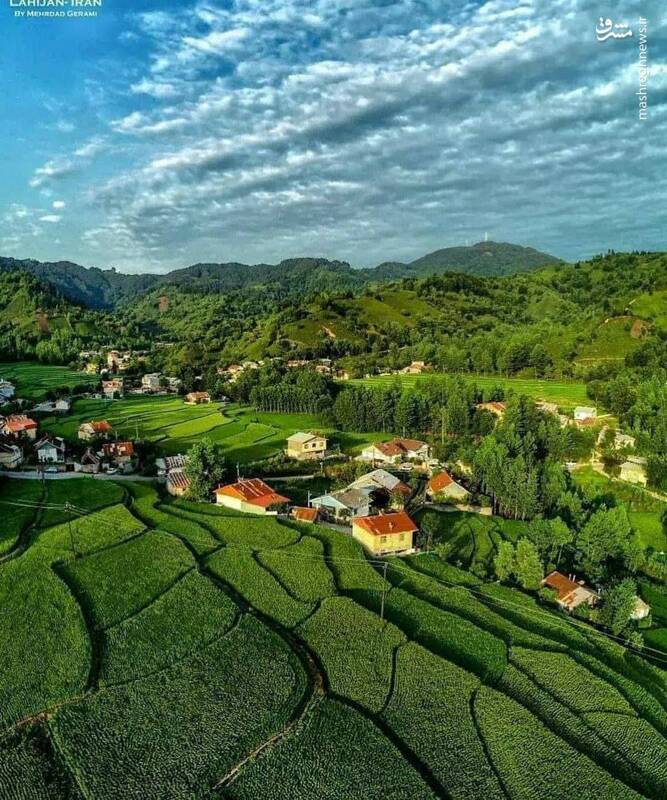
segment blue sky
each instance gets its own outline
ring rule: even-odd
[[[163,2],[104,0],[97,19],[15,19],[8,0],[0,0],[0,255],[76,262],[126,271],[160,271],[200,261],[270,262],[301,255],[340,258],[362,267],[393,259],[408,260],[441,247],[489,238],[535,246],[570,260],[609,249],[667,249],[667,6],[660,0],[602,5],[584,0],[449,2],[441,0],[247,0]],[[639,15],[648,19],[648,120],[637,119]],[[595,28],[601,14],[629,24],[634,37],[597,42]]]

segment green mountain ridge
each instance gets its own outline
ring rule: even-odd
[[[150,292],[123,310],[136,327],[147,326],[160,338],[180,342],[218,362],[279,356],[345,358],[365,372],[376,367],[400,365],[410,354],[448,370],[515,373],[529,363],[533,350],[545,367],[563,373],[578,365],[592,365],[606,361],[620,363],[648,340],[659,338],[667,317],[667,257],[663,254],[612,254],[575,265],[556,264],[533,272],[491,278],[450,273],[369,284],[357,290],[320,291],[298,299],[255,287],[218,295],[201,296],[184,291],[175,285]]]
[[[667,328],[667,254],[655,253],[609,254],[573,265],[557,262],[538,269],[496,278],[447,272],[358,283],[344,279],[359,272],[342,263],[302,258],[270,268],[256,267],[251,282],[239,285],[238,270],[203,264],[165,276],[163,281],[122,302],[115,311],[93,310],[67,300],[49,284],[21,271],[16,292],[17,272],[0,273],[0,349],[8,359],[21,355],[31,358],[57,335],[64,340],[49,358],[66,354],[69,360],[82,348],[105,346],[150,349],[157,342],[173,344],[155,352],[155,367],[176,371],[196,364],[203,370],[246,359],[283,358],[330,358],[356,375],[404,366],[411,359],[424,360],[440,370],[509,375],[572,375],[600,364],[621,365],[651,344],[663,342]],[[192,286],[213,285],[207,292]],[[389,273],[396,265],[384,265],[382,269]]]
[[[125,274],[112,269],[87,268],[69,261],[45,262],[0,257],[0,273],[27,273],[47,282],[68,299],[92,308],[107,309],[114,308],[158,287],[178,286],[190,292],[217,293],[249,287],[263,287],[291,295],[303,295],[323,290],[357,289],[369,283],[448,271],[485,275],[501,275],[535,269],[559,261],[555,257],[513,244],[487,242],[467,247],[445,248],[406,264],[399,262],[386,262],[373,268],[356,268],[343,261],[307,257],[286,259],[277,264],[199,263],[163,274]]]

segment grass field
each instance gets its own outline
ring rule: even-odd
[[[576,483],[593,494],[610,496],[616,502],[625,505],[630,520],[639,537],[643,547],[651,547],[660,552],[667,551],[667,532],[664,527],[661,519],[662,515],[667,508],[667,504],[653,497],[646,491],[639,487],[620,481],[610,479],[587,466],[573,472],[572,477]]]
[[[416,520],[433,534],[433,544],[447,544],[450,548],[448,559],[464,568],[489,572],[492,565],[492,560],[497,551],[498,543],[503,540],[516,541],[527,529],[528,523],[472,513],[455,511],[442,511],[430,508],[420,510],[416,516]]]
[[[246,463],[275,455],[284,449],[286,437],[299,430],[318,430],[332,437],[332,444],[338,443],[345,452],[356,453],[369,441],[386,438],[386,434],[373,434],[339,433],[323,427],[319,417],[312,415],[259,412],[252,408],[233,404],[223,407],[217,403],[195,406],[186,405],[180,397],[129,397],[119,400],[80,399],[75,402],[71,413],[64,417],[48,417],[42,420],[42,427],[49,432],[73,440],[81,423],[95,419],[107,419],[120,436],[151,440],[166,454],[184,452],[196,441],[206,437],[219,444],[231,460]]]
[[[86,498],[87,479],[63,483],[50,497],[49,517],[39,507],[45,496],[29,497],[33,529],[25,552],[0,564],[0,796],[5,800],[216,798],[322,800],[406,800],[448,797],[460,800],[539,800],[571,796],[660,800],[667,794],[667,681],[665,674],[586,626],[574,627],[565,615],[551,612],[518,590],[487,582],[431,554],[390,561],[386,583],[353,538],[329,529],[222,512],[214,506],[164,499],[151,484],[95,484],[95,494]],[[483,563],[498,537],[517,538],[521,529],[474,515],[441,513],[437,537],[454,543],[473,565]],[[57,514],[69,491],[85,511],[72,524],[77,557],[71,552],[70,526]],[[650,599],[662,621],[667,602],[653,587]]]
[[[64,387],[71,387],[82,384],[96,385],[99,381],[99,376],[82,373],[63,366],[56,366],[41,364],[34,362],[21,362],[17,363],[0,363],[0,378],[10,380],[16,387],[16,396],[36,401],[41,400],[48,391]]]
[[[534,398],[556,403],[564,409],[570,409],[575,406],[590,403],[590,399],[586,396],[586,385],[582,382],[495,376],[480,376],[464,374],[456,376],[476,385],[479,389],[484,390],[500,387],[518,394],[524,394]],[[397,379],[404,386],[416,386],[422,381],[437,378],[439,373],[426,373],[421,375],[379,375],[364,379],[351,380],[350,383],[359,383],[370,386],[392,385]]]

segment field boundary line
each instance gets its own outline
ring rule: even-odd
[[[530,707],[526,698],[515,692],[509,693],[505,687],[499,691],[505,696],[510,698],[531,714],[548,730],[572,749],[587,759],[620,783],[643,796],[657,800],[661,800],[661,795],[653,793],[654,787],[647,787],[643,781],[633,781],[633,776],[639,773],[645,779],[645,774],[638,765],[630,761],[621,750],[607,740],[586,721],[582,713],[576,711],[568,704],[560,700],[550,691],[517,664],[512,662],[513,667],[554,702],[563,707],[582,724],[590,736],[601,744],[603,749],[609,750],[617,758],[613,762],[605,763],[604,757],[597,753],[584,748],[569,736],[563,734],[558,728],[558,724]],[[623,773],[619,774],[613,770],[614,765],[618,768],[619,762]],[[632,719],[642,719],[637,715],[623,714]]]
[[[95,800],[92,794],[89,793],[77,768],[70,758],[70,756],[63,742],[61,742],[57,733],[51,726],[48,718],[45,723],[49,737],[56,752],[72,778],[74,784],[80,795],[83,800]]]
[[[206,640],[172,662],[161,667],[124,680],[112,681],[102,681],[98,689],[95,694],[136,683],[144,679],[149,678],[179,667],[184,662],[198,654],[202,654],[208,649],[222,640],[231,636],[238,628],[244,616],[244,612],[237,605],[234,618],[231,625],[225,630]]]
[[[498,781],[500,787],[507,800],[512,800],[512,796],[499,770],[492,757],[485,737],[480,727],[476,709],[476,702],[478,694],[482,684],[481,684],[471,692],[469,703],[470,714],[477,735],[488,763],[493,773]]]
[[[197,568],[194,563],[186,570],[178,574],[171,584],[162,589],[145,604],[127,616],[111,624],[97,628],[95,629],[105,634],[109,631],[138,616],[152,606],[156,602],[171,591],[189,574]]]

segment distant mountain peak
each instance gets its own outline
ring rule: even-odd
[[[69,261],[44,262],[28,259],[0,258],[0,272],[18,271],[31,274],[54,287],[68,299],[92,308],[112,308],[160,286],[176,285],[189,292],[218,293],[271,283],[273,288],[291,293],[304,294],[321,290],[354,289],[370,282],[399,280],[406,277],[418,277],[445,272],[456,272],[480,276],[499,276],[532,270],[560,261],[554,257],[531,248],[513,244],[487,241],[468,246],[461,246],[439,249],[409,263],[386,261],[373,268],[354,268],[346,261],[307,256],[284,259],[276,264],[257,264],[201,262],[163,274],[125,274],[114,269],[87,268]]]

